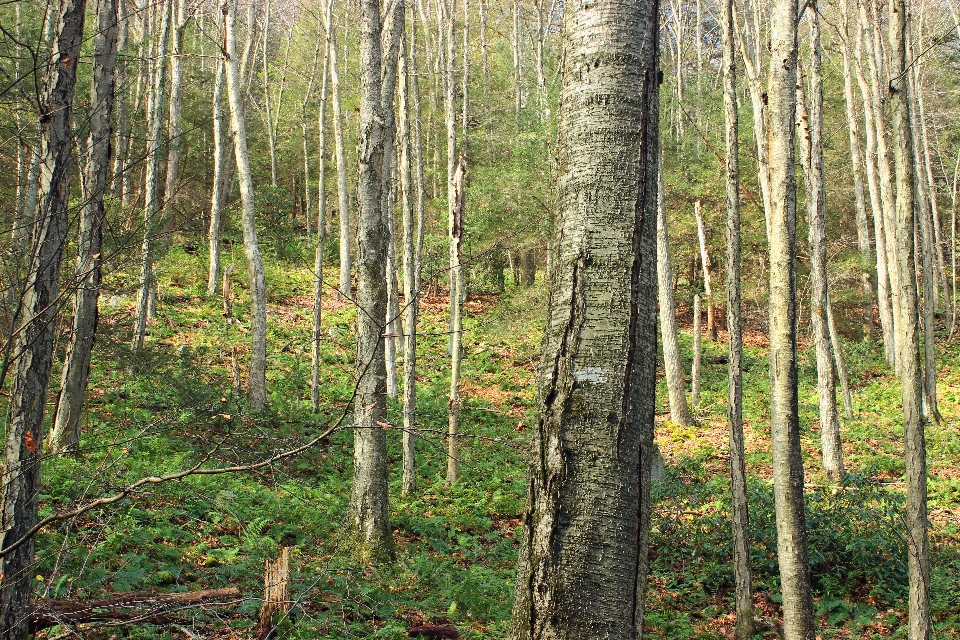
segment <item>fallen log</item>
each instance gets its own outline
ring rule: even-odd
[[[170,614],[198,605],[212,605],[216,600],[235,599],[240,596],[240,590],[234,587],[182,593],[129,593],[96,600],[59,600],[43,599],[34,603],[31,619],[31,633],[58,625],[68,625],[92,622],[101,622],[127,624],[134,622],[143,622],[160,625],[173,624],[182,621]],[[232,601],[217,604],[233,604]]]

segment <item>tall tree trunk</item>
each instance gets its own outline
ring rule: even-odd
[[[304,199],[303,210],[306,227],[306,234],[308,239],[312,234],[312,199],[310,159],[309,129],[307,115],[308,109],[313,92],[317,67],[320,57],[321,47],[325,40],[321,37],[323,27],[322,18],[318,18],[318,23],[313,61],[308,84],[301,106],[301,125],[304,178],[304,190],[303,195]],[[323,77],[321,81],[325,89],[327,78],[328,54],[324,48]],[[324,116],[322,112],[318,118],[322,126]],[[321,99],[325,108],[325,92]],[[321,144],[320,154],[322,157],[324,150]]]
[[[888,256],[883,201],[880,193],[875,118],[876,111],[873,100],[873,94],[864,70],[867,66],[865,59],[867,55],[864,29],[861,21],[857,17],[857,31],[855,52],[856,62],[856,75],[864,105],[865,131],[865,169],[873,218],[874,236],[876,244],[876,257],[878,308],[883,336],[885,358],[888,366],[894,366],[896,361],[895,331],[893,302],[890,287],[890,271],[895,268],[895,263],[888,263]]]
[[[384,162],[384,123],[381,98],[381,4],[379,0],[361,0],[360,68],[361,74],[358,193],[357,314],[357,345],[354,450],[354,474],[351,501],[350,522],[355,540],[354,554],[362,561],[378,561],[392,553],[392,542],[388,513],[386,436],[380,426],[386,419],[386,394],[383,335],[386,310],[386,285],[384,277],[389,234],[381,206],[382,174]]]
[[[493,123],[491,115],[490,102],[490,83],[489,78],[490,74],[489,47],[487,37],[488,26],[486,0],[479,0],[480,34],[481,41],[482,69],[483,111],[483,118],[485,137],[488,148],[491,146],[492,139]]]
[[[464,0],[463,25],[463,55],[462,88],[461,123],[461,144],[464,154],[468,154],[468,124],[469,102],[469,85],[470,57],[469,36],[470,32],[469,27],[470,23],[469,0]]]
[[[420,98],[416,59],[416,20],[414,16],[410,31],[410,48],[403,69],[409,77],[413,103],[412,139],[407,146],[408,158],[402,162],[405,172],[409,164],[413,166],[413,189],[415,196],[413,204],[416,221],[416,239],[411,238],[412,230],[404,212],[405,248],[404,276],[406,317],[405,332],[406,340],[404,366],[404,423],[403,446],[403,492],[409,495],[416,487],[416,461],[415,456],[416,428],[416,327],[419,310],[424,232],[425,228],[424,183],[422,149],[422,138],[420,126]],[[404,107],[404,96],[401,92],[401,118],[408,117],[408,107]],[[402,80],[401,90],[408,85]]]
[[[325,40],[318,122],[319,151],[318,166],[318,184],[316,240],[314,266],[314,285],[313,322],[311,338],[311,405],[314,412],[320,411],[320,352],[323,280],[323,243],[325,234],[326,222],[326,127],[325,121],[329,67],[332,51],[330,38]],[[308,156],[305,148],[305,169]]]
[[[891,168],[888,147],[888,132],[883,110],[881,91],[884,84],[879,68],[882,64],[879,31],[880,26],[876,23],[877,15],[868,12],[867,3],[861,3],[859,8],[861,25],[866,46],[865,53],[872,96],[873,121],[876,128],[877,159],[880,190],[890,286],[894,335],[899,335],[898,324],[901,320],[899,316],[900,303],[898,298],[902,290],[899,280],[901,274],[897,268],[888,266],[897,264],[896,248],[897,244],[896,231],[896,203],[894,193],[894,176]],[[899,353],[899,347],[895,347],[894,354]],[[896,369],[900,364],[895,360],[894,365]]]
[[[190,17],[187,13],[187,0],[176,0],[176,4],[172,4],[171,9],[173,13],[173,47],[170,64],[171,81],[170,108],[168,127],[168,137],[169,143],[164,194],[165,224],[168,229],[172,230],[174,221],[173,203],[176,195],[176,187],[179,168],[181,137],[181,108],[183,88],[184,64],[184,41],[185,31]]]
[[[264,27],[262,37],[262,67],[263,77],[264,111],[266,121],[271,173],[271,186],[277,187],[276,139],[272,114],[270,86],[269,63],[269,31],[271,8],[271,0],[266,0],[264,12]]]
[[[701,322],[702,318],[701,295],[695,294],[693,300],[693,324],[692,329],[693,335],[691,381],[691,403],[695,408],[700,404],[701,379],[702,347],[702,327]]]
[[[797,106],[800,117],[799,128],[802,134],[800,144],[805,186],[810,248],[810,276],[811,304],[810,317],[817,364],[817,372],[822,464],[827,477],[834,482],[840,481],[844,474],[839,421],[836,398],[836,384],[827,314],[828,302],[828,276],[825,207],[826,194],[823,170],[823,87],[821,67],[819,14],[814,4],[808,7],[811,58],[809,95],[805,96],[801,80],[797,87]]]
[[[114,129],[112,180],[110,186],[113,197],[122,200],[129,173],[126,169],[130,144],[130,122],[127,105],[129,93],[127,70],[128,63],[122,58],[127,51],[129,36],[129,21],[126,2],[118,2],[118,23],[119,29],[117,40],[118,59],[115,68],[115,101],[114,108],[116,125]]]
[[[778,558],[781,577],[786,640],[814,640],[815,636],[804,514],[804,475],[799,433],[796,342],[796,229],[795,160],[795,124],[797,67],[797,20],[798,4],[796,0],[775,0],[771,6],[771,53],[775,64],[770,65],[768,90],[770,122],[770,287],[769,310],[771,397],[770,407]]]
[[[387,306],[385,320],[384,341],[387,393],[391,398],[398,398],[396,361],[398,337],[402,332],[398,296],[397,271],[394,236],[394,215],[396,187],[396,156],[394,149],[396,138],[396,120],[394,106],[394,96],[396,92],[398,59],[405,21],[405,6],[403,0],[395,0],[388,14],[383,46],[381,109],[384,119],[384,160],[381,178],[383,183],[381,191],[381,211],[388,230],[388,235],[385,277],[387,285]]]
[[[707,330],[711,340],[716,341],[717,337],[717,330],[714,319],[714,310],[710,268],[711,262],[706,242],[705,228],[701,200],[698,198],[695,202],[695,216],[697,221],[699,246],[704,279],[704,292],[707,299]]]
[[[244,248],[248,264],[251,325],[251,355],[247,392],[249,405],[255,411],[263,410],[266,400],[266,298],[264,269],[257,238],[254,190],[249,160],[239,73],[236,60],[236,39],[234,27],[236,0],[222,0],[221,8],[223,13],[226,45],[224,59],[228,99],[230,108],[235,160],[238,174],[242,207],[242,221]]]
[[[937,393],[935,317],[935,308],[937,304],[937,269],[934,246],[935,242],[933,211],[936,194],[929,191],[929,184],[926,179],[925,165],[922,141],[918,136],[913,136],[913,157],[916,194],[919,205],[916,212],[919,218],[921,264],[922,270],[922,321],[924,356],[923,379],[923,409],[925,418],[937,424],[944,423],[938,407]],[[917,99],[919,95],[915,70],[911,69],[908,73],[908,99],[910,110],[911,122],[915,124],[921,120]],[[908,43],[908,55],[913,61],[912,47]]]
[[[415,459],[416,441],[415,437],[416,421],[416,330],[419,301],[419,271],[415,246],[413,181],[411,163],[412,148],[410,130],[410,118],[408,97],[409,87],[409,57],[407,51],[407,39],[405,36],[400,54],[399,111],[398,127],[400,160],[399,167],[401,190],[403,241],[403,279],[405,312],[404,327],[403,434],[403,473],[402,490],[404,495],[412,494],[416,487]]]
[[[745,28],[735,28],[735,34],[744,61],[745,73],[750,94],[753,113],[753,126],[757,155],[758,180],[764,207],[765,225],[768,238],[770,234],[770,224],[769,217],[771,209],[770,194],[770,155],[767,130],[768,114],[768,106],[762,79],[762,58],[763,44],[759,42],[760,34],[756,32],[750,44],[743,33],[751,33],[749,26],[749,16],[745,16]]]
[[[863,333],[868,340],[873,341],[873,279],[871,275],[872,258],[870,242],[869,225],[866,206],[866,195],[863,176],[864,158],[860,138],[861,132],[854,94],[849,25],[849,15],[847,7],[847,0],[843,0],[841,31],[845,104],[849,136],[850,151],[854,189],[858,247],[861,261],[860,270],[861,291],[863,298]],[[889,319],[881,317],[882,323],[889,323]]]
[[[461,250],[464,206],[463,199],[465,195],[460,166],[466,170],[464,157],[458,162],[456,129],[455,24],[456,0],[441,0],[438,4],[438,11],[442,12],[442,24],[445,34],[443,39],[445,47],[442,53],[444,68],[443,86],[447,145],[447,190],[449,253],[450,339],[451,375],[448,420],[448,430],[447,483],[455,483],[459,476],[459,459],[457,435],[458,427],[459,395],[458,391],[462,341],[461,326],[462,299],[461,294]]]
[[[145,200],[140,282],[134,325],[133,350],[137,351],[143,348],[147,323],[150,316],[150,301],[155,286],[153,262],[154,240],[162,208],[162,194],[160,190],[160,153],[163,143],[163,133],[168,41],[172,17],[173,0],[162,0],[159,8],[161,21],[156,48],[156,68],[153,79],[153,85],[148,102],[149,130],[147,141],[144,193]]]
[[[656,356],[656,216],[658,141],[658,15],[656,3],[605,0],[566,6],[564,69],[559,114],[556,253],[538,383],[538,414],[527,477],[528,496],[520,542],[517,585],[510,634],[514,640],[565,638],[570,640],[635,639],[642,635],[648,562],[650,463],[652,459]]]
[[[453,190],[449,229],[451,266],[450,277],[452,283],[451,304],[451,367],[448,409],[448,430],[447,483],[452,484],[459,479],[459,460],[458,425],[460,406],[459,385],[462,357],[462,340],[463,326],[462,317],[463,301],[459,294],[463,284],[462,269],[462,247],[465,210],[465,191],[466,157],[461,154],[451,180]]]
[[[224,106],[224,93],[226,82],[226,66],[222,58],[218,60],[212,101],[213,107],[214,168],[211,201],[211,209],[208,233],[209,259],[207,295],[212,296],[216,293],[217,285],[220,277],[222,220],[227,201],[232,171],[232,146],[227,121],[227,116]]]
[[[518,131],[522,129],[521,117],[523,98],[523,85],[521,59],[521,41],[520,18],[520,7],[519,0],[513,0],[512,7],[512,25],[511,40],[513,56],[514,86],[514,105],[516,125]]]
[[[23,298],[24,319],[16,347],[16,373],[9,394],[9,416],[2,488],[2,513],[3,587],[0,591],[0,637],[4,640],[26,640],[29,634],[35,555],[35,538],[28,533],[38,520],[44,409],[50,374],[62,252],[69,224],[69,198],[74,146],[71,123],[77,67],[83,35],[85,0],[61,0],[57,36],[44,90],[40,102],[40,209],[33,240],[34,252]]]
[[[686,426],[693,425],[693,420],[687,402],[684,378],[679,347],[674,290],[674,286],[666,212],[664,204],[664,191],[661,160],[658,182],[657,209],[657,263],[660,324],[671,421],[676,424]]]
[[[829,331],[837,377],[840,383],[843,401],[845,418],[848,420],[854,420],[854,413],[848,375],[842,353],[841,340],[834,319],[831,302],[828,293],[827,314],[827,318]]]
[[[115,80],[114,72],[117,58],[118,0],[100,0],[98,7],[98,27],[94,41],[94,62],[91,86],[90,134],[87,142],[88,156],[83,178],[83,205],[81,209],[77,267],[75,276],[77,289],[74,299],[74,313],[73,330],[63,369],[61,386],[50,435],[50,446],[54,451],[78,449],[80,421],[89,375],[91,353],[95,341],[98,319],[97,308],[101,278],[102,227],[104,215],[103,196],[109,185]]]
[[[913,135],[909,104],[909,88],[906,41],[908,19],[904,0],[890,0],[889,33],[892,57],[889,97],[892,103],[897,195],[896,224],[895,235],[897,239],[896,253],[901,291],[899,296],[898,357],[902,389],[904,420],[907,491],[907,512],[909,595],[908,639],[925,640],[930,637],[930,575],[929,536],[927,526],[926,452],[922,408],[922,389],[919,348],[918,315],[918,298],[914,275],[916,262],[914,251],[915,217],[914,193],[916,176],[913,160]]]
[[[341,104],[341,96],[336,41],[332,20],[332,0],[325,4],[324,15],[325,28],[330,52],[330,78],[332,97],[335,150],[337,162],[338,206],[339,214],[339,251],[340,257],[339,294],[340,298],[352,298],[350,245],[351,241],[350,225],[349,196],[347,184],[347,170],[344,131],[344,119]]]
[[[749,513],[745,464],[745,449],[742,414],[743,366],[741,285],[741,251],[739,177],[739,120],[737,104],[737,87],[733,0],[722,0],[721,13],[726,162],[726,186],[727,208],[726,231],[727,258],[726,271],[727,286],[728,374],[728,422],[730,446],[733,550],[736,619],[734,633],[735,640],[747,640],[754,634],[754,612],[751,569],[749,549]]]

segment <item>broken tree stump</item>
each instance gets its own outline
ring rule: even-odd
[[[289,594],[290,590],[289,571],[290,547],[281,547],[279,559],[266,561],[264,583],[264,596],[256,638],[260,640],[268,640],[275,637],[276,626],[286,615],[290,608]]]

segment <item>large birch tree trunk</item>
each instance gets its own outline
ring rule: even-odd
[[[648,561],[649,500],[656,362],[656,215],[658,140],[658,16],[656,3],[605,0],[566,6],[563,84],[559,115],[556,252],[538,382],[538,424],[533,436],[511,635],[516,640],[543,638],[633,640],[642,634]]]
[[[786,640],[814,640],[815,636],[807,547],[804,507],[804,474],[799,432],[796,339],[796,205],[795,182],[795,125],[797,70],[797,18],[798,4],[796,0],[775,0],[771,6],[771,50],[774,63],[770,65],[768,90],[770,123],[770,210],[769,214],[770,274],[769,318],[771,394],[770,410],[778,559],[781,577]]]
[[[74,313],[73,330],[63,369],[60,392],[51,428],[50,445],[54,452],[65,449],[76,450],[79,440],[80,420],[89,376],[90,360],[98,323],[98,304],[101,276],[102,227],[104,215],[104,194],[109,185],[115,80],[114,72],[117,55],[118,13],[118,0],[100,0],[98,7],[98,27],[94,42],[94,61],[91,94],[90,134],[87,142],[88,156],[83,178],[83,204],[80,215],[80,232],[77,264],[75,277],[77,289],[74,298]]]
[[[236,0],[222,0],[221,7],[224,17],[226,48],[224,59],[228,99],[230,108],[235,160],[238,174],[242,208],[242,221],[244,248],[248,264],[251,323],[251,355],[247,390],[249,406],[255,411],[263,410],[266,400],[266,298],[264,269],[257,236],[254,190],[248,154],[243,104],[236,58],[236,39],[234,27]]]
[[[385,423],[387,398],[383,335],[386,310],[386,283],[384,279],[389,232],[381,208],[384,155],[384,122],[381,99],[381,4],[379,0],[361,0],[360,50],[361,76],[358,191],[357,302],[357,344],[354,449],[354,473],[350,513],[350,523],[354,537],[354,555],[362,561],[379,561],[393,554],[388,514],[386,435],[381,425]]]
[[[2,563],[3,587],[0,591],[0,637],[4,640],[24,640],[28,637],[35,555],[35,538],[28,533],[38,520],[45,401],[50,376],[62,250],[69,225],[70,178],[73,160],[72,109],[84,26],[85,0],[61,0],[53,55],[49,63],[45,88],[40,100],[40,208],[33,240],[34,253],[23,299],[23,323],[16,345],[16,373],[10,389],[9,412],[2,489]]]

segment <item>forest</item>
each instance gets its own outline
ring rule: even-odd
[[[0,2],[0,409],[5,448],[0,497],[0,640],[88,638],[428,638],[503,639],[776,638],[792,640],[960,638],[960,354],[956,254],[960,179],[960,5],[951,0],[8,0]]]

